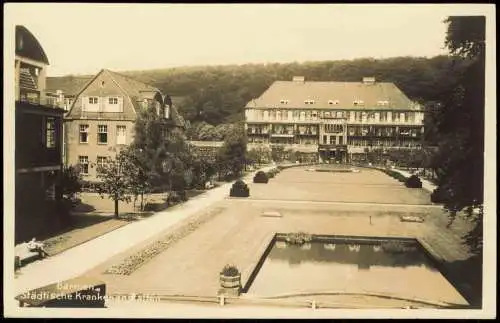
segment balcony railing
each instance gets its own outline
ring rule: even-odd
[[[29,103],[35,105],[41,105],[56,108],[63,108],[63,106],[58,103],[56,99],[57,98],[50,97],[46,97],[42,98],[38,97],[22,97],[18,100],[21,102]]]

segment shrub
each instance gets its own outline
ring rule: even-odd
[[[267,172],[267,177],[270,178],[274,178],[275,176],[275,175],[272,171],[268,171],[270,172]]]
[[[181,190],[183,191],[173,191],[168,195],[167,202],[168,204],[172,204],[181,203],[179,202],[187,201],[187,194],[185,190]]]
[[[225,265],[223,269],[221,270],[220,274],[225,276],[234,277],[238,276],[240,273],[236,266],[232,265]]]
[[[301,232],[297,232],[299,233],[290,233],[286,235],[285,239],[287,243],[294,244],[299,244],[297,245],[303,244],[307,242],[311,242],[312,240],[312,235],[307,233]]]
[[[439,187],[436,187],[438,188],[434,189],[430,196],[431,202],[436,203],[446,203],[448,200],[448,193],[443,189]]]
[[[232,186],[232,187],[230,190],[230,196],[233,197],[249,197],[249,189],[246,183],[241,180],[237,180]]]
[[[268,177],[265,172],[261,171],[260,171],[258,172],[257,172],[253,179],[253,182],[256,183],[268,183]]]
[[[405,183],[406,187],[411,188],[422,188],[422,183],[419,177],[415,175],[412,175],[407,179]]]

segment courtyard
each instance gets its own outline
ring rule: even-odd
[[[381,172],[373,169],[361,169],[359,173],[328,173],[307,171],[308,167],[295,167],[283,171],[266,184],[254,184],[247,181],[250,188],[250,198],[245,199],[228,197],[211,205],[122,253],[118,254],[83,274],[101,279],[107,284],[107,294],[113,295],[142,293],[181,297],[215,297],[219,289],[218,274],[225,264],[235,264],[242,272],[242,286],[246,284],[275,233],[296,232],[300,231],[322,235],[336,235],[419,238],[443,263],[450,264],[466,261],[471,255],[460,243],[460,237],[469,227],[468,223],[460,217],[449,229],[445,228],[448,219],[440,206],[430,203],[429,193],[423,189],[410,189]],[[421,277],[413,281],[395,281],[395,285],[388,286],[370,282],[369,286],[358,286],[360,291],[372,287],[388,294],[403,297],[466,304],[465,300],[447,280]],[[401,215],[414,215],[424,218],[424,223],[400,222]],[[264,217],[263,212],[278,212],[282,217]],[[242,294],[241,298],[251,298],[263,295]],[[165,242],[159,250],[157,246],[160,241]],[[333,277],[321,277],[326,282]]]

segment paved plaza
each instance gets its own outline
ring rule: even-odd
[[[242,272],[242,280],[244,285],[257,262],[275,232],[292,232],[303,231],[316,234],[337,235],[417,237],[429,242],[434,252],[447,261],[466,259],[469,255],[459,243],[459,235],[451,230],[442,231],[446,221],[441,206],[430,204],[429,193],[422,189],[409,189],[399,182],[376,170],[364,169],[359,173],[323,173],[306,171],[307,167],[298,167],[285,170],[267,184],[249,184],[251,197],[247,199],[227,198],[209,207],[217,212],[216,216],[142,266],[130,275],[103,274],[107,269],[177,228],[172,227],[131,250],[115,257],[86,273],[91,276],[96,276],[106,281],[109,293],[124,294],[137,293],[171,295],[215,296],[219,288],[218,273],[225,264],[235,264]],[[418,289],[415,296],[424,298],[431,293],[436,299],[450,297],[439,293],[450,291],[445,288],[435,286],[428,294],[418,295]],[[423,223],[400,222],[400,215],[420,215],[427,220]],[[282,218],[262,217],[263,213],[269,211],[280,212]]]
[[[18,292],[80,275],[96,277],[103,280],[107,286],[107,294],[130,294],[134,293],[207,297],[215,297],[219,288],[218,274],[225,264],[235,264],[241,271],[244,286],[275,232],[305,231],[314,234],[420,238],[430,246],[436,255],[449,262],[467,259],[470,255],[460,243],[460,235],[468,228],[466,222],[460,219],[449,229],[445,229],[447,219],[440,205],[430,203],[429,192],[424,189],[410,189],[380,171],[373,169],[363,169],[358,173],[329,173],[308,171],[308,167],[294,167],[283,171],[266,184],[251,184],[251,176],[244,178],[250,188],[250,198],[228,198],[229,184],[208,192],[170,211],[161,212],[150,218],[124,227],[43,261],[29,265],[20,277],[16,279]],[[105,273],[108,269],[141,252],[155,242],[182,229],[187,226],[193,227],[190,232],[138,268],[129,275],[122,275]],[[445,281],[434,284],[427,281],[428,288],[416,288],[424,282],[413,282],[414,298],[463,303],[463,298]],[[400,222],[401,215],[418,215],[426,220],[422,223]],[[279,212],[283,217],[264,217],[263,213],[270,211]],[[200,221],[208,213],[213,214],[208,221]],[[36,277],[36,272],[43,272],[46,277]],[[50,266],[55,274],[47,275]],[[392,293],[398,293],[397,287]]]

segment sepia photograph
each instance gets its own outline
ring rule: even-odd
[[[4,26],[4,213],[4,317],[11,318],[468,318],[496,318],[496,16],[493,4],[300,4],[48,3],[10,3],[3,4]]]

